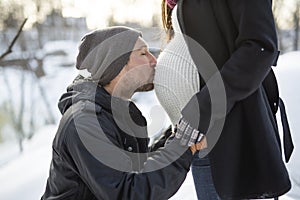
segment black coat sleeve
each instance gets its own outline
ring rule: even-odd
[[[108,124],[106,129],[104,125],[100,131],[99,124],[91,122],[85,118],[85,124],[79,123],[83,120],[77,120],[77,122],[69,125],[67,129],[68,133],[64,140],[65,150],[65,159],[74,169],[93,194],[99,199],[126,199],[130,200],[137,199],[141,200],[145,199],[168,199],[179,189],[185,178],[190,166],[192,158],[192,154],[190,150],[185,150],[183,154],[175,161],[171,162],[165,166],[153,171],[151,169],[168,162],[172,156],[170,151],[162,149],[147,159],[144,166],[144,171],[138,172],[132,172],[130,157],[123,151],[119,149],[117,134],[119,134]],[[101,132],[105,132],[105,136]]]
[[[197,94],[193,96],[189,102],[182,111],[183,118],[189,121],[193,127],[197,127],[200,131],[205,133],[211,120],[213,121],[218,119],[218,117],[224,117],[231,111],[235,104],[237,102],[245,99],[258,89],[271,68],[278,55],[277,50],[277,39],[272,10],[272,0],[227,0],[229,9],[235,25],[238,31],[238,35],[235,41],[236,50],[222,67],[220,72],[224,85],[226,95],[225,102],[225,116],[220,113],[214,113],[215,118],[211,118],[211,111],[210,109],[212,105],[209,92],[208,87],[204,86]],[[216,84],[212,83],[213,87],[216,91],[222,89]],[[225,100],[220,99],[215,102],[221,105]],[[209,80],[208,83],[214,81],[215,76]],[[200,112],[200,121],[198,116]]]

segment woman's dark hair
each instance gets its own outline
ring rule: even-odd
[[[162,16],[162,21],[163,27],[167,35],[167,41],[170,41],[172,38],[174,34],[174,30],[173,29],[171,16],[172,12],[172,9],[167,5],[166,0],[162,0],[161,8]]]

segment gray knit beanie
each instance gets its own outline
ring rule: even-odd
[[[82,39],[79,48],[79,52],[77,57],[76,68],[80,70],[86,69],[90,73],[93,80],[98,81],[99,85],[105,86],[119,74],[122,69],[127,63],[130,55],[139,36],[143,35],[139,32],[130,28],[121,26],[118,26],[94,31],[85,35]]]

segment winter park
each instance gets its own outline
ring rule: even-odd
[[[0,181],[0,200],[25,200],[40,199],[45,191],[52,155],[53,141],[62,116],[58,107],[59,99],[78,74],[87,75],[75,68],[81,38],[87,33],[97,29],[115,26],[125,26],[133,28],[141,32],[144,39],[149,45],[149,51],[159,58],[159,52],[164,50],[166,46],[166,35],[161,18],[161,0],[154,0],[150,2],[145,0],[112,0],[108,1],[98,0],[79,1],[75,0],[55,0],[51,1],[39,0],[12,1],[0,0],[1,17],[0,22]],[[299,114],[300,90],[300,28],[300,0],[273,0],[273,12],[280,54],[276,66],[272,67],[278,83],[279,95],[283,100],[294,146],[294,150],[288,163],[284,163],[287,169],[292,187],[287,193],[279,197],[280,200],[300,200],[300,134]],[[158,99],[154,90],[145,92],[136,92],[131,98],[147,120],[147,129],[151,144],[161,136],[162,132],[171,124],[171,120]],[[170,200],[195,200],[197,196],[192,173],[190,169],[183,183]],[[282,124],[282,116],[279,109],[276,114],[276,120],[281,141],[286,140]],[[281,160],[285,160],[283,151]],[[281,143],[281,150],[286,148]],[[267,166],[270,170],[275,166]],[[259,112],[253,107],[253,112]]]

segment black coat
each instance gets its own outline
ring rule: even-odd
[[[280,196],[290,190],[291,186],[288,174],[282,156],[278,133],[278,129],[274,115],[277,109],[278,100],[277,82],[268,82],[263,88],[263,81],[268,76],[272,76],[271,66],[276,62],[278,56],[276,32],[272,12],[272,0],[178,0],[178,17],[182,31],[202,46],[204,50],[195,46],[191,40],[187,39],[190,52],[199,72],[207,65],[211,64],[211,59],[220,71],[226,93],[226,114],[224,126],[219,139],[214,146],[210,145],[211,150],[209,156],[211,161],[212,175],[217,192],[222,199],[270,198]],[[209,145],[214,134],[214,128],[223,118],[218,116],[212,119],[213,125],[208,129],[211,115],[211,103],[208,89],[202,80],[200,90],[189,102],[182,111],[183,117],[202,132],[207,132],[208,141]],[[211,76],[215,72],[208,72]],[[272,101],[268,103],[268,97]]]
[[[90,81],[78,80],[72,86],[68,88],[68,92],[63,95],[59,103],[59,107],[63,115],[53,143],[53,153],[49,176],[47,183],[45,192],[42,198],[44,200],[48,199],[91,200],[99,199],[104,200],[133,200],[160,199],[164,200],[170,198],[179,188],[183,182],[190,167],[192,156],[191,150],[176,145],[172,147],[178,148],[174,151],[166,148],[174,144],[174,139],[164,147],[152,153],[151,158],[147,159],[147,154],[135,154],[129,153],[146,153],[150,151],[147,146],[148,142],[145,119],[134,104],[117,98],[114,98],[118,113],[113,113],[112,108],[112,98],[103,88],[99,88],[96,84]],[[129,109],[130,117],[126,116],[122,118],[124,113],[119,108],[124,109],[128,104],[129,103]],[[140,127],[140,129],[132,128],[130,118]],[[124,119],[117,122],[116,123],[115,119]],[[179,150],[180,154],[177,154],[176,150]],[[177,160],[172,159],[176,155]],[[152,170],[157,166],[157,170]],[[133,131],[128,132],[129,129]]]

